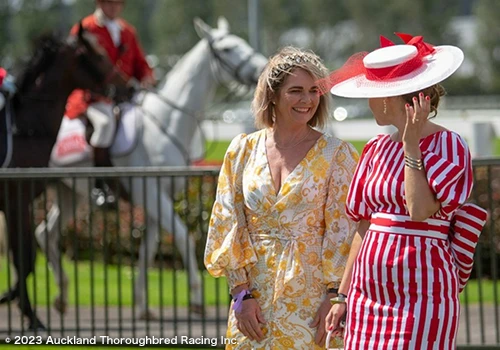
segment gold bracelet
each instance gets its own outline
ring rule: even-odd
[[[405,166],[406,166],[413,169],[419,170],[423,170],[423,166],[421,163],[420,165],[409,162],[405,160]]]
[[[408,162],[413,163],[418,165],[422,165],[422,159],[420,158],[418,159],[410,157],[406,155],[403,157],[405,158],[405,162]]]

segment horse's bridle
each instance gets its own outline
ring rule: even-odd
[[[225,38],[228,35],[224,35],[214,39],[208,40],[208,44],[211,52],[218,64],[218,67],[223,69],[235,78],[237,82],[243,85],[247,86],[251,84],[255,84],[258,82],[255,80],[251,81],[247,80],[241,75],[241,71],[252,58],[257,55],[256,51],[252,49],[250,53],[235,66],[223,58],[219,51],[213,46],[218,42]],[[214,75],[217,79],[221,85],[225,85],[222,79],[220,79],[220,73],[218,74],[214,70]]]
[[[225,35],[213,40],[208,40],[208,45],[212,54],[215,59],[215,65],[211,63],[211,67],[215,77],[219,84],[225,87],[232,94],[234,94],[234,88],[228,86],[220,76],[220,69],[224,69],[228,74],[232,75],[241,86],[247,86],[258,83],[255,80],[251,81],[247,80],[241,75],[241,71],[252,58],[258,54],[253,48],[250,53],[236,65],[234,65],[224,59],[219,52],[214,46],[216,42],[221,40],[227,35]],[[137,104],[143,111],[145,115],[149,116],[163,134],[167,136],[182,154],[187,165],[191,162],[189,153],[182,145],[182,143],[163,126],[156,116],[142,108],[142,101]],[[174,109],[180,111],[195,120],[199,128],[201,129],[200,122],[200,114],[188,110],[180,106],[175,102],[155,91],[151,91],[157,94],[157,97],[165,103]]]

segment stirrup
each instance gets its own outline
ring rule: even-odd
[[[115,208],[117,204],[117,199],[114,193],[109,186],[105,183],[103,183],[102,186],[97,186],[92,189],[91,193],[91,197],[95,205],[99,207],[104,207]]]

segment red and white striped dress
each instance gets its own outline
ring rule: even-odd
[[[470,153],[464,140],[456,133],[449,131],[441,131],[423,138],[419,143],[429,185],[442,205],[440,211],[424,222],[411,222],[405,205],[404,186],[404,161],[402,143],[391,140],[390,135],[380,135],[370,140],[365,147],[352,182],[347,199],[347,213],[354,220],[368,219],[371,224],[364,238],[361,249],[354,266],[353,275],[348,297],[348,312],[345,342],[345,350],[360,349],[454,349],[459,318],[459,297],[458,274],[450,249],[448,234],[451,219],[456,209],[468,199],[472,188],[472,169]]]

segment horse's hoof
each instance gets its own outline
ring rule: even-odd
[[[67,309],[67,302],[61,300],[63,299],[59,296],[54,299],[53,306],[61,315],[64,315],[66,313]]]
[[[30,331],[45,331],[46,329],[42,322],[37,318],[31,322],[30,323],[28,329]]]
[[[139,316],[139,320],[146,321],[153,321],[158,320],[158,316],[153,312],[150,310],[145,310],[147,311],[142,311]]]
[[[15,300],[18,296],[17,290],[13,289],[11,289],[4,293],[0,298],[0,304],[3,304]]]
[[[189,308],[190,312],[191,313],[200,316],[204,316],[205,314],[204,305],[200,304],[191,304]]]

